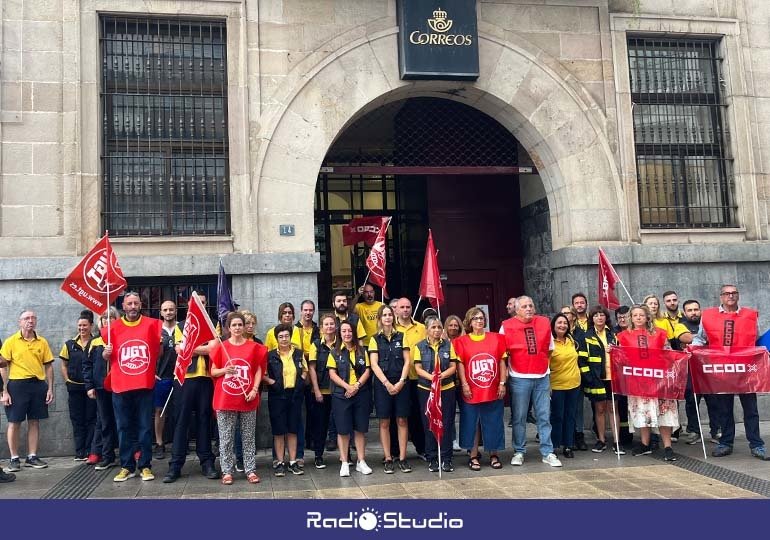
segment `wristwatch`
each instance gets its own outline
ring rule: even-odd
[[[408,380],[407,378],[403,378],[399,380],[399,382],[404,383]]]

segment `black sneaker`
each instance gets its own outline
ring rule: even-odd
[[[326,445],[326,447],[325,447],[327,451],[333,451],[337,449],[337,444],[335,440],[327,440]]]
[[[681,428],[679,428],[673,432],[671,436],[671,441],[674,442],[678,442],[681,432]]]
[[[443,472],[454,472],[454,468],[453,464],[451,460],[447,460],[442,463],[442,467],[441,468]]]
[[[88,456],[85,454],[76,454],[75,458],[74,456],[74,461],[77,462],[81,462],[86,461]]]
[[[18,458],[12,458],[9,460],[9,464],[7,468],[8,472],[16,472],[21,471],[21,465],[20,458],[16,457]]]
[[[31,467],[37,469],[43,469],[48,467],[48,464],[35,455],[30,455],[32,456],[28,456],[24,463],[24,467]]]
[[[398,466],[399,470],[403,473],[408,473],[412,472],[412,469],[410,465],[406,459],[402,459],[404,460],[398,460]]]
[[[639,446],[632,451],[632,455],[635,456],[648,455],[652,454],[652,448],[648,445],[640,444]]]
[[[105,460],[103,459],[97,463],[94,468],[98,471],[105,470],[116,466],[115,460]]]
[[[244,472],[245,470],[243,459],[236,459],[236,461],[235,468],[237,472]]]
[[[622,446],[618,445],[613,445],[612,450],[613,448],[613,452],[617,455],[624,455],[627,453],[626,452]]]
[[[666,447],[664,450],[664,461],[671,462],[676,461],[677,459],[676,455],[674,453],[673,449],[670,447]]]
[[[300,467],[298,463],[296,461],[294,462],[289,464],[288,467],[288,471],[295,475],[304,475],[304,469]]]
[[[394,463],[392,459],[390,459],[385,461],[384,466],[384,473],[387,474],[394,474],[395,470],[394,465]]]
[[[592,452],[597,453],[601,453],[605,451],[607,447],[607,445],[604,441],[597,440],[597,441],[591,450]]]
[[[576,432],[575,437],[575,443],[574,448],[580,451],[587,451],[588,447],[585,441],[583,432]]]
[[[15,481],[16,477],[16,475],[12,473],[7,473],[0,468],[0,483],[9,483]]]
[[[284,463],[282,462],[278,462],[274,467],[274,475],[277,477],[284,477],[286,472],[286,467]]]
[[[319,456],[314,458],[314,462],[315,468],[318,469],[325,469],[326,465],[323,457]]]
[[[429,472],[437,472],[439,471],[439,467],[438,460],[436,459],[431,459],[428,468]]]
[[[156,444],[154,449],[153,452],[153,459],[157,460],[161,460],[165,459],[166,456],[165,451],[165,446],[162,444],[158,445]]]

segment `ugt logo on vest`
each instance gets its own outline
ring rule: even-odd
[[[470,358],[469,366],[470,378],[479,388],[489,388],[493,383],[497,377],[498,364],[494,357],[487,353],[479,353]]]
[[[125,342],[120,348],[118,352],[118,364],[121,372],[127,375],[132,376],[140,375],[146,372],[150,363],[149,346],[143,340],[133,339]]]
[[[228,394],[235,396],[242,396],[244,392],[248,388],[251,383],[249,365],[244,359],[238,358],[232,358],[229,363],[234,366],[236,371],[235,374],[226,374],[222,383],[222,389]]]

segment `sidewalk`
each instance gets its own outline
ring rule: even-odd
[[[376,442],[377,430],[369,431],[367,461],[375,472],[365,477],[352,469],[350,478],[339,478],[338,452],[326,453],[327,468],[319,471],[313,467],[310,451],[304,475],[279,478],[272,476],[270,451],[262,451],[258,457],[259,484],[249,485],[242,473],[236,474],[234,484],[229,487],[203,477],[193,451],[179,481],[173,484],[162,484],[162,478],[168,469],[167,460],[153,462],[155,481],[142,482],[138,477],[121,483],[111,481],[118,469],[96,472],[93,468],[66,458],[49,458],[49,468],[42,470],[22,469],[14,483],[0,485],[0,498],[58,498],[131,499],[135,498],[192,499],[206,498],[305,499],[424,498],[467,499],[489,498],[502,499],[644,499],[763,498],[770,497],[770,462],[751,457],[741,424],[736,426],[736,442],[733,456],[704,459],[701,445],[674,444],[674,448],[680,459],[673,463],[662,462],[662,455],[632,457],[630,451],[619,460],[613,453],[575,452],[575,459],[560,458],[565,465],[561,469],[542,464],[534,437],[534,428],[530,426],[529,451],[523,467],[510,466],[511,448],[500,453],[503,469],[493,470],[488,465],[488,455],[484,453],[481,472],[469,471],[465,453],[455,453],[455,472],[443,474],[440,481],[437,473],[428,472],[426,463],[412,454],[408,457],[414,472],[385,475],[381,468],[382,450]],[[761,430],[770,435],[770,422],[762,422]],[[714,445],[706,441],[706,450],[710,453]]]

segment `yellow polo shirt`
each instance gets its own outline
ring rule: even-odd
[[[375,300],[370,306],[364,302],[360,302],[355,305],[354,309],[365,332],[365,336],[360,335],[358,336],[362,343],[368,344],[370,340],[377,332],[377,314],[379,309],[384,303]]]
[[[439,362],[438,356],[438,350],[440,343],[428,345],[434,350],[434,362],[430,369],[426,369],[428,366],[423,366],[424,370],[430,373],[435,369],[435,364]],[[412,348],[413,353],[413,364],[419,362],[424,363],[422,361],[420,349],[416,346]],[[450,342],[450,360],[454,362],[459,362],[453,346]],[[455,382],[453,381],[442,383],[441,390],[447,390],[455,387]],[[425,390],[430,390],[430,387],[426,387],[422,385],[417,386]]]
[[[278,343],[274,332],[275,326],[267,331],[264,344],[268,350],[277,349],[278,347]],[[298,350],[303,350],[303,342],[300,329],[294,325],[293,327],[291,339],[291,344],[295,346]]]
[[[427,337],[427,331],[425,326],[421,323],[415,321],[414,319],[410,319],[410,324],[406,326],[402,325],[396,320],[395,326],[396,330],[402,332],[404,335],[404,347],[413,350],[415,345]],[[414,368],[414,358],[410,367],[409,377],[412,381],[418,379],[417,374]]]
[[[293,346],[287,354],[278,353],[282,363],[283,383],[284,389],[290,389],[295,387],[298,374],[293,360],[293,354],[296,349]],[[302,364],[302,372],[307,372],[307,363],[303,357]]]
[[[54,361],[54,357],[46,339],[36,334],[34,338],[30,340],[24,339],[20,331],[7,338],[0,349],[0,355],[9,362],[9,380],[15,380],[33,378],[40,380],[45,380],[45,370],[44,365]]]
[[[354,369],[352,365],[349,370],[349,375],[348,379],[347,384],[354,385],[358,380]],[[332,355],[330,355],[327,361],[327,369],[337,369],[337,362],[336,358]],[[365,366],[370,368],[370,363],[368,355],[364,350]],[[355,350],[348,347],[348,349],[351,353]]]

